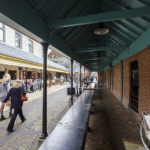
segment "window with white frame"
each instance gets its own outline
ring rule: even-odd
[[[4,42],[4,24],[0,22],[0,41]]]
[[[20,33],[16,31],[15,32],[15,46],[18,48],[22,48],[22,37],[21,33]]]
[[[33,42],[30,38],[28,41],[29,52],[32,53],[33,53]]]

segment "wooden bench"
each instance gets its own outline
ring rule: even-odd
[[[81,150],[84,148],[86,136],[90,114],[92,102],[92,98],[93,96],[94,90],[85,90],[76,101],[74,104],[60,121],[52,132],[47,138],[44,142],[39,149],[40,150]],[[92,86],[94,89],[95,84],[93,84]]]

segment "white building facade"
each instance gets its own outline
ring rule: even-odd
[[[12,80],[28,78],[29,79],[37,77],[42,77],[43,61],[43,54],[42,45],[17,31],[10,27],[0,22],[0,80],[4,74],[5,73],[9,73],[11,76]],[[47,65],[48,65],[47,70],[48,68],[48,77],[52,77],[53,75],[60,74],[67,74],[68,72],[66,68],[65,67],[48,60]]]
[[[31,39],[15,30],[8,26],[3,24],[3,23],[0,22],[0,41],[6,43],[6,44],[14,47],[29,53],[31,53],[37,56],[41,57],[43,56],[42,51],[42,45],[39,43]]]

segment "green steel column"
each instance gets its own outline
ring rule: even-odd
[[[80,95],[82,93],[81,88],[81,69],[82,67],[80,63]]]
[[[112,81],[111,89],[113,92],[113,67],[112,65],[111,72],[111,77],[112,75],[111,80],[112,80],[111,83]]]
[[[109,88],[111,92],[111,66],[109,69]]]
[[[72,92],[73,86],[73,59],[71,59],[71,90]],[[73,94],[71,93],[71,104],[73,104]]]
[[[85,66],[84,68],[84,84],[85,82]]]
[[[41,139],[45,139],[46,138],[48,134],[47,133],[47,57],[48,45],[50,44],[46,43],[42,43],[43,49],[43,111],[42,126],[42,132]]]

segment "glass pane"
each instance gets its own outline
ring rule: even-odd
[[[33,41],[29,39],[28,43],[29,51],[29,52],[33,53]]]
[[[3,30],[0,30],[0,41],[3,41]]]
[[[16,32],[15,35],[15,46],[19,48],[21,48],[21,45],[22,37],[20,33]]]
[[[0,27],[2,30],[3,26],[3,23],[0,22]]]
[[[15,46],[18,47],[19,47],[19,40],[16,36],[15,41]]]

